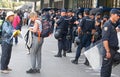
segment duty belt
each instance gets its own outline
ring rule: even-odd
[[[92,33],[88,31],[86,32],[81,32],[81,34],[90,34]]]
[[[119,47],[111,46],[110,47],[110,48],[116,51],[119,50]]]

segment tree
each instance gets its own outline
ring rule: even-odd
[[[8,8],[15,9],[13,8],[19,6],[23,4],[23,2],[16,2],[12,0],[0,0],[0,7],[3,8]]]

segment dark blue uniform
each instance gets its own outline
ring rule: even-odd
[[[76,33],[77,27],[79,25],[73,24],[73,28],[72,37],[72,41],[74,44],[75,38],[77,35],[77,31]],[[73,20],[76,21],[77,19],[77,17],[75,16],[73,16]]]
[[[95,20],[95,24],[96,22],[96,21],[100,24],[99,25],[95,25],[95,28],[96,32],[94,34],[94,39],[93,43],[97,42],[97,41],[101,40],[102,34],[101,24],[101,20],[100,19],[98,20]]]
[[[116,30],[114,25],[116,25],[112,23],[111,20],[108,20],[104,25],[102,29],[102,40],[104,41],[108,40],[109,44],[110,51],[111,55],[111,58],[107,59],[106,56],[106,51],[104,47],[104,51],[102,52],[104,52],[102,65],[101,70],[101,77],[111,77],[112,66],[113,62],[117,60],[118,59],[119,61],[120,59],[120,54],[116,51],[119,49],[118,46],[118,39]],[[117,54],[117,58],[116,57]]]
[[[83,18],[80,24],[81,29],[82,29],[80,36],[79,34],[81,42],[78,46],[76,54],[75,60],[72,61],[73,63],[78,64],[78,60],[80,56],[82,48],[85,47],[85,48],[89,46],[90,46],[92,37],[92,34],[91,33],[93,29],[95,29],[94,25],[94,21],[87,16]]]
[[[58,54],[54,56],[57,57],[62,57],[62,49],[64,51],[63,54],[63,56],[66,56],[67,47],[66,43],[67,45],[66,41],[67,43],[66,35],[67,37],[68,27],[68,20],[67,22],[65,15],[64,17],[60,17],[59,21],[57,22],[57,26],[58,25],[56,29],[58,30],[59,28],[61,30],[60,34],[60,38],[58,40]]]
[[[73,32],[74,22],[77,20],[75,18],[71,16],[72,17],[67,17],[68,24],[68,28],[67,39],[67,45],[68,43],[67,47],[67,51],[68,53],[72,52],[71,47],[72,49],[73,36]]]

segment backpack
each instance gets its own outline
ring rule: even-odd
[[[41,23],[42,21],[42,31],[40,36],[44,38],[48,37],[52,32],[52,27],[50,26],[52,26],[50,22],[46,20],[42,20]]]
[[[2,41],[2,26],[4,21],[0,19],[0,45]]]

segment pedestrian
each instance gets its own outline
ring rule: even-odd
[[[119,19],[120,18],[120,14],[119,10],[115,9],[112,9],[110,12],[110,17],[108,21],[104,23],[106,24],[103,25],[102,32],[102,40],[104,49],[103,54],[104,52],[103,59],[101,70],[101,77],[111,77],[112,67],[113,64],[116,59],[115,56],[116,58],[116,54],[119,58],[120,60],[120,54],[116,51],[119,49],[118,44],[118,40],[117,33],[116,29],[114,25],[116,25],[116,23]]]
[[[29,15],[28,11],[26,10],[24,13],[23,24],[24,26],[28,24],[27,23]]]
[[[31,65],[31,68],[27,71],[25,72],[28,73],[40,73],[41,65],[41,51],[44,39],[41,37],[40,38],[40,34],[42,30],[42,24],[38,17],[37,13],[35,12],[31,12],[30,15],[31,22],[32,20],[34,22],[34,26],[29,28],[29,30],[33,33],[33,37],[32,46],[30,50]]]
[[[21,30],[20,20],[21,22],[19,15],[18,16],[18,11],[13,12],[15,13],[14,19],[12,24],[14,28],[14,29],[19,30]],[[18,37],[15,37],[15,45],[19,44],[18,43]]]
[[[5,21],[6,13],[6,11],[4,9],[2,12],[1,18],[4,22]]]
[[[56,15],[55,16],[55,12],[56,11],[53,10],[49,11],[50,18],[51,28],[51,30],[52,34],[54,32],[54,28],[55,20],[54,19]]]
[[[73,60],[72,61],[73,64],[78,64],[78,60],[81,54],[81,51],[84,46],[86,48],[90,46],[92,38],[92,33],[95,28],[94,27],[94,22],[91,18],[90,20],[89,13],[89,9],[85,9],[84,12],[84,16],[79,26],[78,27],[78,35],[80,39],[80,42],[77,48],[75,59]],[[84,64],[88,66],[89,66],[89,63],[86,57],[86,60]]]
[[[68,26],[66,18],[66,9],[62,9],[61,12],[61,16],[59,20],[58,20],[56,24],[57,24],[56,29],[56,31],[60,30],[60,37],[56,40],[58,40],[58,51],[57,55],[54,56],[56,57],[62,57],[62,50],[63,52],[63,56],[66,57],[67,45],[66,46],[67,42],[66,44],[67,40],[66,38],[68,30]]]
[[[12,47],[13,43],[13,39],[11,37],[13,34],[14,29],[12,25],[12,23],[14,19],[14,13],[12,11],[8,11],[10,12],[7,12],[6,20],[4,21],[2,31],[2,44],[1,45],[2,49],[1,62],[1,73],[8,74],[10,70],[11,72],[11,70],[13,70],[8,67],[11,57]]]

